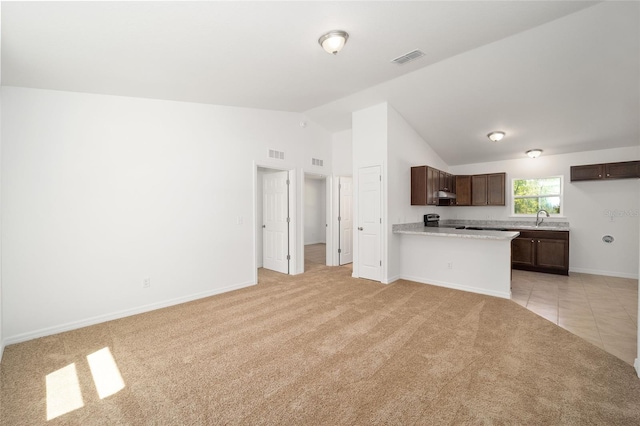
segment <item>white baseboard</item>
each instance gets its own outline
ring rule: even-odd
[[[1,348],[3,350],[5,345],[9,345],[56,334],[89,326],[134,315],[143,313],[180,304],[251,286],[258,283],[252,281],[225,287],[155,303],[97,316],[81,320],[45,328],[9,337],[5,339]]]
[[[395,275],[397,276],[390,277],[385,280],[382,281],[383,284],[390,284],[402,278],[401,277],[400,275],[399,275]]]
[[[502,298],[507,299],[511,299],[511,292],[503,292],[488,290],[481,289],[473,287],[466,286],[458,284],[439,281],[431,280],[427,281],[418,277],[414,277],[405,275],[401,275],[400,278],[407,280],[425,284],[438,286],[452,289],[465,291],[473,293],[480,294]]]
[[[638,279],[638,274],[626,273],[619,272],[613,271],[608,271],[598,270],[583,268],[575,268],[571,267],[569,271],[570,273],[572,272],[588,274],[595,275],[607,276],[623,278]]]
[[[5,347],[4,342],[0,342],[0,363],[2,362],[2,358],[4,350]]]
[[[634,367],[639,378],[640,378],[640,358],[636,358],[634,362]]]

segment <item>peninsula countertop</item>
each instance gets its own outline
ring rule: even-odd
[[[438,227],[425,227],[423,223],[411,223],[407,224],[393,225],[392,232],[395,234],[420,235],[425,236],[448,237],[477,239],[494,240],[511,240],[517,237],[520,233],[516,231],[473,230]]]

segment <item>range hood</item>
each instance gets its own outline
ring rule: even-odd
[[[436,198],[443,199],[456,199],[456,194],[454,193],[443,190],[437,191]]]

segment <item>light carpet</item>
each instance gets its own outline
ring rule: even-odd
[[[206,425],[225,424],[266,425],[285,424],[313,425],[534,424],[634,424],[640,424],[640,380],[628,364],[511,301],[405,281],[387,285],[350,277],[350,268],[315,266],[301,276],[288,276],[261,269],[257,286],[7,347],[0,368],[0,417],[2,425],[70,424],[77,425]],[[100,400],[87,356],[106,349],[112,354],[125,386],[120,390]],[[63,414],[50,406],[74,390],[61,387],[47,391],[47,379],[74,366],[77,384],[81,405]]]

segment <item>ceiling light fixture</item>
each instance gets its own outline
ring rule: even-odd
[[[494,142],[497,142],[503,139],[505,135],[505,132],[499,131],[496,131],[492,132],[487,135],[490,140]]]
[[[322,46],[325,51],[335,55],[343,48],[347,41],[349,36],[347,32],[340,30],[333,30],[323,35],[318,39],[318,43]]]
[[[543,151],[540,149],[533,149],[526,151],[526,153],[530,158],[536,158],[540,156]]]

